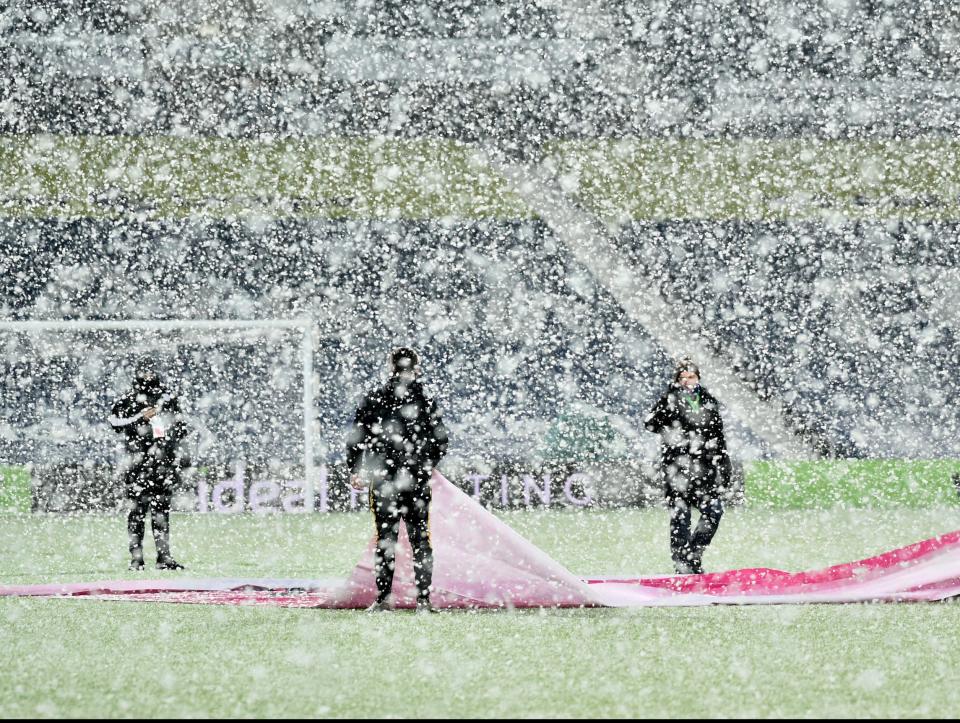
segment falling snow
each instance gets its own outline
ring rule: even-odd
[[[953,402],[960,352],[960,14],[950,0],[740,0],[670,1],[370,0],[50,0],[0,4],[0,509],[42,512],[100,511],[120,519],[124,449],[107,420],[144,354],[152,357],[179,398],[189,433],[181,445],[192,462],[174,496],[175,511],[328,512],[365,507],[347,483],[344,440],[360,398],[385,378],[387,352],[400,345],[420,351],[427,392],[440,406],[452,440],[443,473],[488,508],[556,507],[567,513],[627,514],[656,509],[663,529],[653,544],[668,549],[657,436],[644,430],[644,418],[670,383],[678,359],[691,357],[721,406],[734,477],[725,503],[752,513],[750,503],[890,509],[936,505],[953,506],[960,491],[960,409]],[[861,695],[883,695],[897,674],[876,661],[836,674]],[[291,643],[277,653],[287,664],[308,670],[326,655]],[[0,572],[39,579],[73,568],[36,553],[37,569]],[[759,661],[742,658],[728,669],[741,682],[759,677]],[[808,564],[769,543],[764,565]],[[29,712],[57,718],[71,710],[44,698]],[[168,670],[155,679],[172,696],[179,680]],[[879,550],[836,546],[862,558]]]

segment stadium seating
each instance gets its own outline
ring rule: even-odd
[[[678,222],[654,224],[636,222],[620,238],[621,248],[650,278],[656,279],[662,294],[684,312],[684,319],[742,367],[762,398],[783,398],[801,425],[811,425],[843,456],[926,457],[958,448],[953,435],[960,418],[936,401],[949,385],[960,356],[954,315],[946,302],[960,294],[960,248],[956,224],[851,224],[831,229],[817,223]]]
[[[69,5],[13,6],[0,12],[0,135],[167,136],[235,138],[438,137],[499,147],[527,158],[555,139],[718,137],[908,138],[920,135],[954,137],[960,120],[960,33],[957,16],[935,3],[789,1],[540,4],[523,2],[251,3],[210,2],[136,3],[84,0]],[[573,402],[636,424],[670,366],[663,350],[563,253],[547,226],[533,219],[288,219],[250,222],[204,218],[162,220],[39,218],[4,199],[8,210],[0,222],[0,311],[5,319],[154,318],[313,316],[320,331],[315,366],[322,380],[316,411],[331,441],[364,383],[375,375],[388,338],[431,344],[436,390],[472,436],[467,449],[536,449],[547,426]],[[957,228],[949,220],[926,224],[718,221],[635,219],[619,235],[624,260],[655,280],[666,300],[693,312],[690,324],[765,397],[783,402],[797,426],[815,432],[826,452],[844,455],[939,456],[958,453],[956,412],[938,405],[959,365],[954,305],[938,312],[938,299],[956,300]],[[56,387],[79,373],[80,358],[52,353],[62,369],[12,350],[6,339],[2,457],[22,462],[12,438],[32,428],[34,441],[68,457],[105,456],[109,434],[86,435],[74,454],[42,425],[69,418]],[[289,457],[298,441],[275,430],[297,392],[288,390],[246,414],[251,422],[229,433],[231,455],[252,437],[267,441],[258,455]],[[198,400],[204,380],[220,390],[296,365],[264,353],[214,378],[169,355]],[[128,359],[103,362],[116,376],[108,390],[83,392],[85,425],[96,425]],[[203,355],[194,342],[184,342],[190,360]]]
[[[353,134],[437,135],[465,140],[493,138],[534,143],[548,138],[677,134],[795,134],[911,136],[930,132],[953,133],[958,122],[960,57],[956,14],[935,3],[848,3],[741,0],[731,3],[577,3],[579,10],[510,0],[496,3],[423,1],[352,6],[348,3],[149,3],[129,5],[111,0],[90,0],[37,10],[16,6],[5,11],[0,29],[0,132],[105,133],[171,133],[227,136]]]
[[[446,412],[465,432],[457,444],[461,453],[488,456],[543,453],[542,438],[550,421],[577,404],[636,420],[662,383],[663,352],[561,253],[545,251],[550,235],[540,223],[487,223],[447,228],[427,222],[280,222],[254,230],[241,223],[211,222],[140,226],[98,221],[64,222],[43,220],[5,222],[0,242],[13,249],[23,282],[5,287],[2,302],[7,318],[270,318],[308,315],[318,322],[318,346],[314,360],[318,413],[324,441],[336,455],[352,408],[364,387],[381,375],[386,349],[400,341],[430,348],[426,366],[432,389],[445,401]],[[211,373],[208,356],[215,353],[188,334],[181,337],[179,349],[162,353],[199,423],[214,426],[222,444],[216,454],[298,459],[302,411],[297,336],[284,344],[259,344],[240,354],[242,341],[220,355],[223,368]],[[80,337],[83,356],[69,351],[62,334],[18,335],[19,351],[7,363],[3,407],[12,427],[43,425],[43,415],[24,409],[24,402],[44,400],[54,407],[74,409],[87,433],[75,440],[75,455],[105,454],[112,437],[102,424],[113,396],[122,392],[137,345],[136,334],[107,337],[92,332]],[[78,369],[90,353],[100,356],[109,388],[78,385]],[[61,400],[57,387],[80,388],[79,399]],[[271,253],[282,238],[284,256]],[[192,239],[175,252],[176,239]],[[38,428],[34,445],[45,444]],[[57,448],[66,455],[69,443]]]

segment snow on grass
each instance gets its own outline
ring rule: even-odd
[[[960,653],[948,640],[960,622],[960,607],[952,603],[721,608],[448,613],[424,618],[403,612],[375,615],[356,612],[0,598],[0,648],[7,652],[0,681],[0,713],[4,716],[325,716],[329,717],[486,716],[950,716],[960,702],[960,691],[952,684]],[[173,516],[174,552],[188,564],[188,576],[328,577],[345,575],[356,561],[372,529],[367,514],[298,516]],[[772,511],[731,509],[706,560],[711,569],[762,564],[795,570],[851,560],[947,531],[957,524],[951,509]],[[113,515],[4,515],[0,527],[0,578],[5,583],[126,577],[123,518]],[[573,570],[586,575],[668,571],[665,511],[511,512],[504,519]]]

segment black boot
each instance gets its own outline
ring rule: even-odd
[[[142,547],[142,542],[132,539],[129,546],[131,558],[128,568],[132,571],[144,570],[144,561]]]
[[[674,568],[677,575],[683,575],[696,574],[692,565],[689,561],[683,560],[674,560]]]
[[[158,557],[156,565],[156,569],[167,570],[180,570],[184,569],[184,566],[168,555],[166,556]]]
[[[440,611],[433,606],[430,600],[429,592],[425,593],[427,594],[421,593],[418,594],[415,611],[417,613],[436,613]]]
[[[672,558],[676,574],[681,575],[694,574],[693,555],[688,545],[682,545],[672,553]]]
[[[702,555],[703,549],[693,551],[690,556],[689,569],[690,567],[690,573],[699,575],[704,573],[702,565]]]

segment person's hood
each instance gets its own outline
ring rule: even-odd
[[[150,396],[161,396],[163,389],[163,385],[161,379],[155,375],[149,378],[144,378],[143,376],[137,375],[134,379],[133,387],[136,392],[140,394],[144,394]]]

